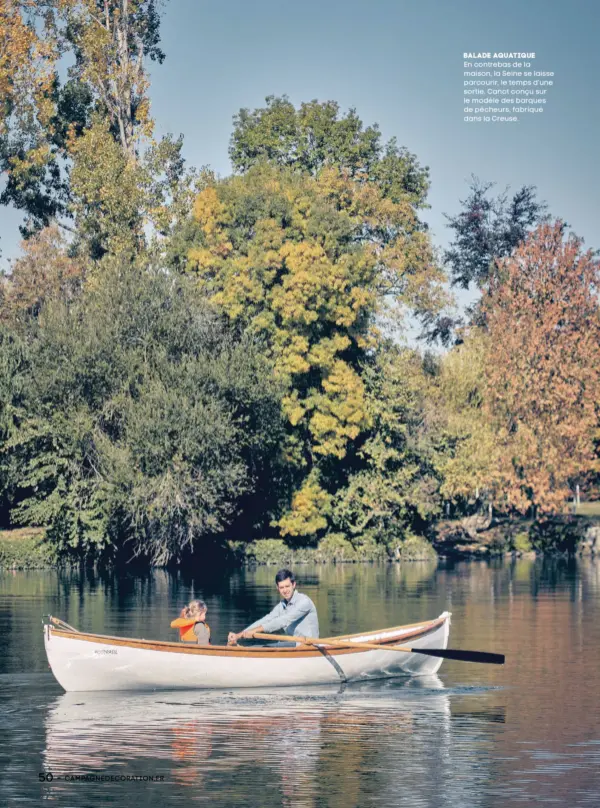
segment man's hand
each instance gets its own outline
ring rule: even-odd
[[[254,639],[255,633],[260,633],[265,631],[262,625],[253,627],[251,630],[246,630],[242,632],[240,636],[246,639]]]
[[[241,632],[237,633],[231,632],[228,635],[228,645],[236,645],[240,639],[253,639],[254,632],[263,630],[260,626],[251,630],[245,630]]]

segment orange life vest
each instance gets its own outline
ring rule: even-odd
[[[178,628],[180,633],[180,641],[197,642],[197,638],[193,629],[197,621],[195,619],[185,618],[177,618],[171,622],[171,628]],[[205,623],[207,629],[210,637],[210,627]]]

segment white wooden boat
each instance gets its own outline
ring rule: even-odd
[[[441,658],[414,653],[374,649],[352,648],[353,643],[372,643],[383,646],[409,642],[411,648],[447,649],[451,613],[445,612],[435,620],[332,638],[323,638],[318,648],[306,646],[282,647],[198,646],[190,644],[108,636],[80,632],[51,617],[44,626],[45,648],[51,668],[60,685],[67,691],[131,691],[299,686],[357,681],[406,675],[431,675],[436,673],[442,662]],[[347,643],[346,647],[328,646],[328,640]]]

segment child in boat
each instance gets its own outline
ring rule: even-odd
[[[181,641],[192,642],[196,642],[199,644],[210,644],[210,629],[205,621],[207,610],[206,604],[201,600],[194,600],[181,610],[180,617],[171,622],[171,627],[179,629]]]

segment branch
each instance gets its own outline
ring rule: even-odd
[[[71,233],[76,234],[77,232],[76,228],[72,227],[61,222],[56,221],[56,223],[58,227],[59,227]]]

